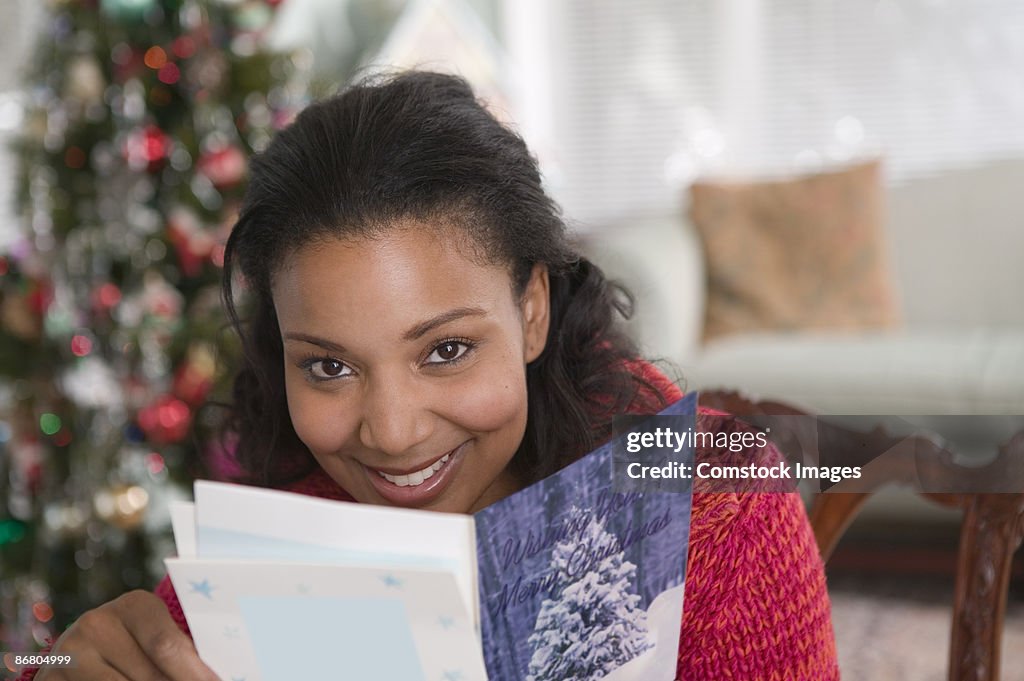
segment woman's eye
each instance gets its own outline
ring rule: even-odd
[[[449,363],[458,360],[470,350],[470,346],[466,343],[458,341],[445,341],[438,345],[428,357],[426,361],[429,364],[440,364]]]
[[[337,378],[351,373],[351,369],[341,361],[333,359],[319,359],[309,363],[308,369],[314,378],[321,379]]]

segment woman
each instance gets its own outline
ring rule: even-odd
[[[652,366],[637,359],[637,351],[615,326],[616,315],[628,315],[628,299],[570,247],[557,208],[543,191],[535,162],[519,137],[500,125],[477,101],[463,80],[437,74],[414,72],[363,85],[310,107],[253,162],[251,183],[241,215],[226,248],[224,287],[228,311],[245,347],[246,365],[235,380],[233,432],[239,437],[236,456],[250,482],[332,498],[460,513],[473,512],[555,471],[609,437],[613,415],[653,413],[682,393]],[[697,494],[694,503],[678,678],[833,679],[838,675],[822,567],[800,501],[794,494]],[[215,679],[195,655],[174,591],[165,579],[154,595],[136,591],[86,614],[57,641],[53,650],[78,653],[76,669],[45,669],[36,679]],[[236,313],[235,289],[244,290],[247,322]],[[775,457],[774,451],[752,451],[753,457]]]

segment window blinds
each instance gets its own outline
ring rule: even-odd
[[[891,182],[1024,153],[1024,4],[1017,0],[876,0],[872,2],[821,0],[551,0],[549,46],[554,146],[553,190],[573,218],[595,225],[678,211],[685,185],[698,174],[778,175],[834,166],[852,158],[883,155]]]

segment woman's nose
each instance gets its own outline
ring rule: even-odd
[[[428,406],[428,397],[417,386],[415,380],[392,374],[370,381],[364,394],[363,415],[360,427],[360,439],[364,446],[391,456],[401,456],[409,453],[418,445],[429,439],[433,426],[433,416]]]

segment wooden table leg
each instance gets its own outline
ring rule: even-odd
[[[1013,555],[1024,539],[1024,494],[978,494],[963,496],[964,516],[961,534],[950,650],[950,681],[998,681],[1001,642]]]

